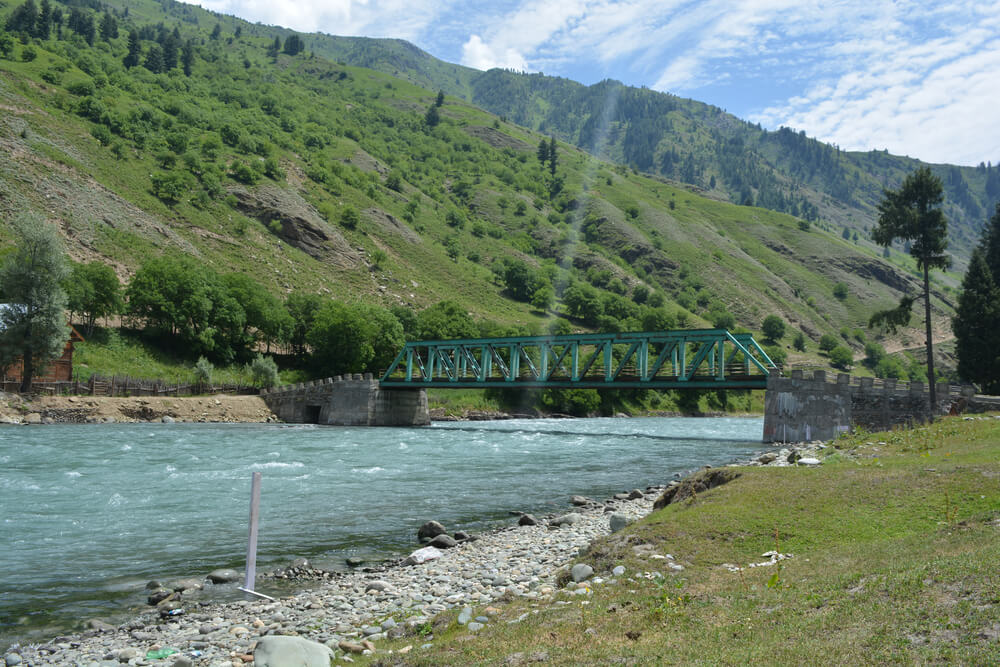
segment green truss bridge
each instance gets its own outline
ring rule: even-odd
[[[383,389],[523,387],[543,388],[765,389],[768,375],[777,367],[750,334],[734,334],[722,328],[632,333],[588,334],[407,342],[379,382]]]

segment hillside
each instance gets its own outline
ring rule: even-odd
[[[586,86],[567,79],[495,69],[485,72],[443,62],[403,41],[310,34],[307,45],[316,52],[347,63],[386,72],[432,89],[439,88],[511,121],[571,143],[605,159],[711,191],[735,203],[755,205],[826,223],[840,232],[845,227],[865,238],[875,219],[875,208],[883,189],[897,187],[905,175],[925,163],[913,158],[892,155],[884,151],[846,152],[786,127],[770,132],[711,105],[613,81]],[[952,251],[961,271],[987,216],[1000,195],[1000,165],[970,167],[938,164],[930,166],[945,184]]]
[[[436,102],[438,81],[448,67],[425,70],[426,89],[383,72],[338,63],[302,48],[321,39],[209,14],[187,4],[141,1],[71,6],[52,1],[63,17],[47,33],[7,30],[0,66],[0,163],[0,212],[4,221],[21,210],[34,210],[59,223],[73,259],[109,262],[124,282],[151,256],[180,251],[217,270],[246,272],[278,296],[299,289],[350,301],[357,300],[417,310],[448,298],[488,324],[483,332],[541,331],[561,317],[573,328],[645,328],[718,324],[759,330],[765,316],[777,313],[795,329],[809,337],[805,354],[789,350],[789,362],[820,363],[815,341],[828,332],[860,351],[869,314],[897,302],[902,290],[916,291],[913,261],[895,250],[887,260],[867,240],[845,240],[830,202],[805,217],[729,202],[723,189],[707,190],[658,174],[643,174],[565,143],[556,146],[556,168],[538,158],[538,144],[557,128],[531,114],[504,113],[504,120],[454,96]],[[934,295],[941,335],[946,337],[954,278],[943,275]],[[403,42],[394,42],[377,64],[396,58],[400,75],[423,57]],[[593,141],[582,114],[557,133],[585,146]],[[463,68],[455,79],[475,98],[486,77]],[[597,154],[635,164],[621,143],[608,142]],[[773,149],[775,165],[791,154],[762,141],[758,150]],[[894,342],[905,347],[921,340],[914,329]],[[0,25],[23,8],[20,3],[3,8]],[[372,39],[360,51],[377,52],[384,44]],[[751,130],[725,114],[712,112],[717,119]],[[9,244],[9,232],[0,226],[0,243]],[[570,118],[575,107],[568,102],[561,113]]]

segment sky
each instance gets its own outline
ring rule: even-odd
[[[972,165],[1000,159],[1000,0],[821,0],[387,0],[195,0],[207,9],[306,32],[406,39],[441,60],[486,70],[494,66],[566,77],[589,85],[608,78],[709,103],[771,130],[785,125],[847,150],[884,150],[934,163]]]

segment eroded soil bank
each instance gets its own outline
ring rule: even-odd
[[[259,396],[243,396],[223,395],[188,397],[101,397],[79,396],[49,396],[28,398],[13,394],[0,394],[0,424],[81,423],[172,421],[179,422],[235,422],[256,423],[279,421]]]

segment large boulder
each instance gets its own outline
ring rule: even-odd
[[[280,635],[266,635],[259,640],[253,657],[255,667],[329,667],[337,656],[330,648],[322,644],[299,637]]]
[[[431,539],[428,546],[440,549],[446,549],[455,547],[458,543],[455,539],[445,534],[440,534]]]
[[[742,474],[730,468],[706,468],[686,478],[679,483],[667,489],[654,503],[654,509],[660,509],[672,503],[679,502],[715,487],[730,482]]]
[[[423,563],[435,559],[440,558],[444,553],[437,548],[428,546],[417,550],[411,553],[407,558],[402,561],[402,565],[409,566]]]
[[[417,534],[419,541],[423,543],[429,541],[435,537],[446,533],[445,527],[440,523],[436,521],[428,521],[419,528]]]
[[[207,576],[207,578],[212,584],[217,584],[235,582],[240,580],[242,575],[235,570],[227,568],[222,568],[211,571]]]

